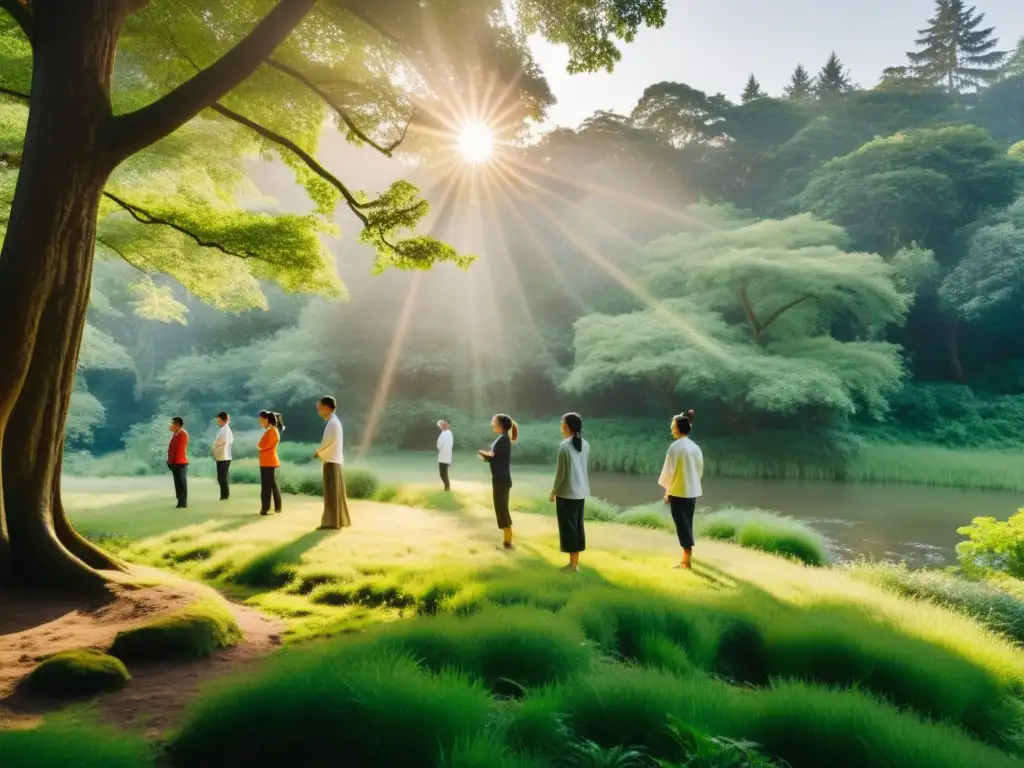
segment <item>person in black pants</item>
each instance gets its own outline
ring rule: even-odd
[[[503,546],[505,550],[513,551],[512,523],[509,506],[512,483],[510,467],[511,447],[518,439],[518,425],[509,415],[499,414],[492,418],[492,427],[498,436],[489,450],[482,450],[477,453],[489,463],[492,477],[492,494],[498,528],[503,531]]]
[[[216,464],[217,476],[221,501],[228,500],[230,495],[229,482],[229,474],[232,457],[233,434],[229,425],[230,417],[226,412],[220,412],[217,417],[217,422],[220,428],[212,447],[213,454]]]

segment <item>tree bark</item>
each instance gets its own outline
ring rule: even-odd
[[[117,39],[130,4],[116,0],[37,0],[33,4],[33,80],[26,140],[7,232],[0,258],[0,280],[6,299],[0,306],[0,359],[5,362],[0,374],[0,529],[6,529],[8,573],[3,579],[32,586],[93,591],[104,588],[106,579],[72,550],[103,566],[102,558],[93,558],[65,518],[58,498],[65,425],[89,296],[99,202],[115,158],[108,141],[111,113],[108,94]]]

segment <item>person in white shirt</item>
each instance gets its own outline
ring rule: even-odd
[[[450,491],[450,487],[449,470],[452,463],[454,440],[453,434],[447,421],[443,419],[437,422],[440,433],[437,442],[438,460],[441,479],[443,483],[445,491]]]
[[[668,449],[664,466],[658,483],[664,490],[664,504],[669,505],[676,528],[678,539],[683,551],[682,562],[675,568],[691,570],[691,557],[694,544],[693,523],[696,501],[702,494],[702,480],[704,464],[702,451],[690,438],[694,413],[691,409],[685,414],[673,416],[671,430],[675,440]]]
[[[222,412],[217,415],[217,423],[220,428],[213,444],[213,456],[216,462],[217,478],[220,489],[220,500],[228,500],[230,495],[229,486],[229,473],[232,456],[233,433],[229,425],[230,420],[229,413]]]
[[[318,400],[317,409],[320,416],[327,422],[321,445],[314,454],[314,458],[319,458],[323,463],[324,510],[320,528],[334,530],[352,526],[347,503],[343,471],[343,430],[342,425],[336,414],[337,403],[334,397],[326,396]]]

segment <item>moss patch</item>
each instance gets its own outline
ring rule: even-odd
[[[110,654],[126,662],[142,661],[194,660],[207,657],[218,651],[235,645],[242,639],[243,635],[234,618],[226,608],[212,601],[202,601],[171,615],[146,625],[119,633],[110,650]]]
[[[86,697],[121,689],[131,677],[121,660],[89,648],[58,653],[46,659],[29,674],[18,688],[29,695],[56,698]]]

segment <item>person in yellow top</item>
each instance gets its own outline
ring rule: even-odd
[[[258,443],[261,486],[261,508],[260,515],[267,516],[272,498],[275,512],[281,513],[282,509],[282,502],[281,493],[277,479],[277,469],[281,466],[277,451],[280,440],[280,432],[284,430],[282,414],[264,410],[259,413],[259,419],[264,431]]]
[[[701,450],[689,437],[695,411],[691,410],[686,413],[674,416],[671,425],[672,436],[675,440],[668,449],[664,466],[658,483],[664,490],[664,504],[669,505],[676,528],[678,539],[683,551],[682,561],[676,568],[691,570],[691,557],[694,544],[693,523],[696,501],[702,494],[703,456]]]

